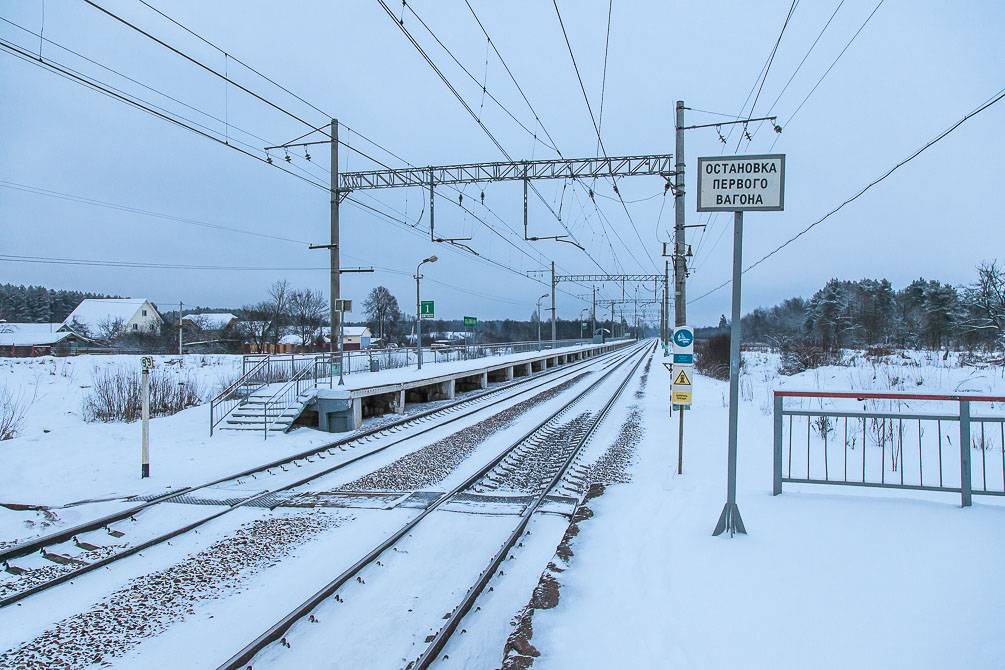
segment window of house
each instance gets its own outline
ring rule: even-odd
[[[147,316],[147,311],[148,310],[144,309],[142,311],[142,316]]]
[[[132,327],[133,327],[133,330],[138,330],[138,324],[136,324],[134,323]]]

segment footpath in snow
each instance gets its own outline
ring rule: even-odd
[[[960,509],[958,494],[786,485],[783,495],[772,497],[772,427],[770,391],[777,387],[838,389],[899,386],[907,376],[911,388],[927,392],[970,390],[1003,394],[1000,372],[921,360],[877,365],[860,360],[852,367],[827,367],[784,379],[775,374],[776,357],[748,353],[739,418],[738,503],[749,535],[712,537],[711,533],[725,500],[728,383],[701,377],[696,381],[694,408],[685,415],[684,475],[677,477],[677,416],[668,417],[668,372],[655,363],[645,399],[644,434],[629,483],[609,486],[603,495],[587,503],[596,516],[580,523],[567,569],[559,575],[560,601],[554,609],[538,610],[533,619],[533,644],[542,654],[533,664],[534,670],[606,667],[635,668],[926,668],[1001,667],[1005,654],[1001,620],[1005,583],[1001,576],[1001,558],[1005,543],[1005,509],[1000,498],[975,496],[973,508]]]

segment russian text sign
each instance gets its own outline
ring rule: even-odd
[[[477,327],[477,317],[468,316],[463,317],[463,322],[465,327]]]
[[[698,211],[780,211],[784,209],[784,180],[785,154],[719,157],[698,157]]]
[[[420,318],[425,319],[434,319],[434,301],[420,301]]]

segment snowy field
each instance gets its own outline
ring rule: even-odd
[[[534,669],[593,667],[764,668],[925,668],[1002,667],[1005,645],[999,624],[1005,595],[1000,563],[1005,546],[1005,507],[1001,498],[975,496],[973,508],[961,509],[959,494],[786,484],[783,495],[772,497],[772,389],[897,390],[937,393],[965,391],[1005,395],[1001,369],[958,365],[955,356],[911,352],[872,361],[855,354],[849,366],[830,366],[787,377],[777,375],[777,356],[747,352],[739,415],[738,504],[749,535],[713,537],[711,533],[725,500],[728,383],[701,377],[695,383],[695,406],[685,417],[684,475],[677,476],[677,418],[667,416],[667,370],[655,364],[645,401],[644,437],[630,483],[613,486],[588,505],[597,515],[582,524],[572,546],[575,554],[562,575],[559,606],[535,614],[533,643],[541,653]],[[1005,407],[983,407],[987,414],[1005,414]]]

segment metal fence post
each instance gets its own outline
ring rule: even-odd
[[[773,495],[778,495],[782,493],[782,457],[783,449],[782,445],[783,417],[783,396],[775,395],[774,400],[774,413],[773,417],[774,421],[773,440],[774,444],[773,455]]]
[[[960,426],[961,490],[961,507],[968,507],[972,505],[972,493],[970,448],[971,444],[970,423],[970,401],[960,399]]]

